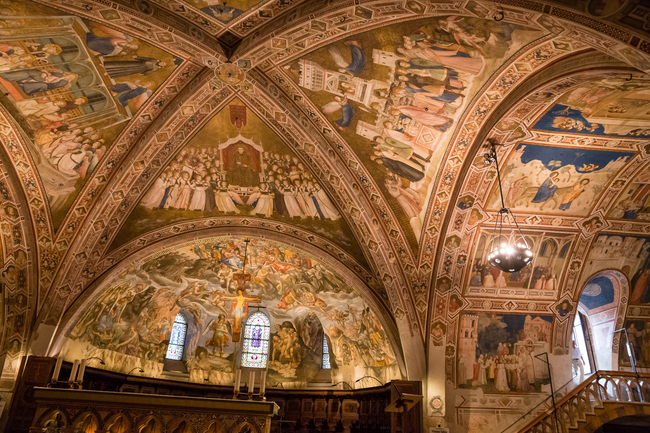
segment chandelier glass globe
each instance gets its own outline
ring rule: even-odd
[[[488,256],[488,262],[496,268],[508,273],[518,272],[530,263],[532,260],[533,255],[530,249],[523,243],[509,244],[504,242],[494,248]]]

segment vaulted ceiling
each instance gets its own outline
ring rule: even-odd
[[[403,375],[423,379],[433,358],[446,363],[445,379],[428,378],[431,389],[456,381],[460,322],[464,312],[541,316],[553,321],[552,350],[564,352],[572,317],[559,313],[564,300],[576,310],[581,289],[594,273],[613,266],[596,263],[594,245],[613,237],[639,246],[635,256],[617,266],[631,280],[647,259],[649,159],[650,113],[650,11],[637,0],[574,2],[297,1],[129,0],[105,1],[7,0],[0,5],[0,137],[2,265],[6,297],[3,351],[17,339],[20,349],[7,352],[1,387],[9,388],[21,353],[52,353],[92,297],[118,274],[175,243],[232,235],[284,240],[322,261],[338,261],[361,287],[354,288],[395,328],[396,353],[414,353],[404,360]],[[534,274],[505,278],[482,270],[499,205],[495,166],[483,163],[487,137],[497,140],[505,198],[535,253]]]

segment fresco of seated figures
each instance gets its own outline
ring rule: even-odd
[[[458,356],[456,370],[457,387],[463,389],[480,389],[485,393],[532,392],[542,392],[542,385],[549,383],[547,368],[535,355],[550,351],[553,322],[553,316],[539,316],[508,314],[500,315],[493,313],[468,313],[461,314],[459,333]]]
[[[212,216],[234,216],[266,218],[297,225],[335,241],[365,264],[363,255],[349,227],[318,181],[286,144],[258,117],[236,98],[214,116],[169,163],[146,193],[125,223],[113,244],[113,248],[145,232],[177,221]]]
[[[517,213],[569,215],[574,216],[589,216],[592,207],[611,179],[616,176],[635,153],[609,150],[602,150],[519,143],[501,165],[501,175],[505,205]],[[488,208],[495,211],[501,208],[501,199],[498,187],[495,182],[488,203]]]
[[[285,70],[330,121],[335,129],[355,151],[390,203],[413,248],[417,247],[429,187],[460,118],[471,99],[501,65],[528,43],[543,36],[547,32],[518,25],[475,18],[452,16],[396,24],[353,36],[317,50],[284,66]]]
[[[578,76],[575,80],[586,83],[560,97],[534,124],[533,129],[542,131],[567,133],[571,134],[619,137],[650,137],[650,79],[640,79],[636,78],[628,81],[629,74],[609,74],[598,80],[593,80],[592,76]]]
[[[620,269],[630,282],[629,295],[629,305],[650,304],[650,237],[642,237],[624,236],[613,234],[599,234],[590,248],[588,259],[583,267],[582,276],[585,278],[605,269]]]
[[[650,167],[646,167],[634,177],[631,182],[623,187],[619,196],[615,204],[608,213],[608,217],[614,219],[646,221],[650,220],[650,203],[648,203],[648,197],[650,194]],[[617,181],[621,183],[624,181]]]
[[[321,371],[324,338],[329,349],[332,383],[344,381],[354,386],[355,381],[365,376],[375,377],[384,383],[401,377],[394,351],[380,322],[357,291],[346,283],[339,274],[307,253],[277,242],[253,240],[246,246],[243,238],[223,237],[194,242],[162,251],[136,265],[105,285],[79,317],[62,352],[66,360],[98,356],[106,362],[105,368],[125,373],[139,365],[149,377],[160,377],[173,323],[179,312],[187,319],[187,329],[184,351],[191,382],[232,386],[235,351],[242,342],[235,334],[242,335],[243,321],[260,307],[270,315],[269,386],[304,387]],[[244,292],[238,288],[246,257]]]
[[[258,5],[262,0],[234,0],[230,1],[218,0],[185,0],[185,2],[196,8],[210,18],[215,19],[225,24],[229,23],[244,13]],[[261,10],[259,13],[262,18],[270,18],[274,14],[270,11]]]
[[[11,0],[2,6],[4,18],[0,18],[0,103],[10,114],[20,127],[47,193],[55,229],[59,226],[72,203],[115,139],[134,115],[182,61],[178,58],[147,43],[103,25],[71,16],[26,0]]]
[[[468,279],[466,293],[493,296],[514,296],[526,298],[554,298],[567,265],[566,260],[570,254],[574,235],[560,232],[526,231],[522,232],[533,254],[533,262],[518,272],[505,273],[489,264],[487,258],[494,245],[500,245],[502,237],[495,237],[493,228],[487,228],[483,227],[479,233]]]

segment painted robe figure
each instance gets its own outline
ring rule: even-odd
[[[335,96],[335,101],[329,103],[323,106],[321,109],[324,114],[330,114],[335,112],[341,109],[341,119],[335,121],[339,129],[343,129],[349,126],[354,116],[354,111],[347,97],[348,96]]]
[[[140,204],[148,208],[158,208],[165,195],[167,188],[167,174],[163,172],[142,200]]]
[[[351,59],[349,63],[343,58],[342,54],[336,46],[329,47],[330,54],[339,68],[338,71],[342,73],[357,74],[361,73],[365,65],[365,55],[362,49],[361,44],[357,41],[349,41],[344,43],[350,49]]]
[[[243,147],[238,147],[237,152],[233,154],[233,158],[228,175],[229,184],[240,186],[253,186],[257,184],[259,179],[256,179],[256,173],[251,168],[253,161]]]
[[[541,203],[545,202],[550,199],[554,195],[558,188],[556,184],[559,177],[558,173],[554,172],[549,175],[549,176],[543,183],[539,188],[535,196],[532,201],[532,203]]]
[[[561,203],[559,207],[560,210],[568,210],[570,207],[572,202],[577,199],[580,195],[586,191],[584,188],[591,181],[588,179],[582,179],[581,181],[573,185],[573,190],[563,195]]]
[[[223,355],[223,348],[229,346],[230,339],[229,330],[229,324],[226,320],[224,315],[221,314],[218,320],[213,322],[212,325],[213,335],[211,339],[206,342],[205,346],[207,347],[212,346],[213,348],[212,354],[215,355],[218,347],[220,352],[219,354],[221,358]]]

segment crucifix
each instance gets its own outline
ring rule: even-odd
[[[251,302],[261,302],[261,298],[258,296],[245,296],[245,282],[250,280],[250,274],[246,274],[245,270],[247,255],[247,248],[250,241],[250,239],[243,240],[246,244],[243,269],[241,274],[235,274],[234,279],[238,282],[237,295],[222,295],[221,298],[227,300],[233,300],[231,315],[234,319],[232,341],[237,343],[240,339],[241,331],[241,323],[242,319],[247,317],[248,303]]]

